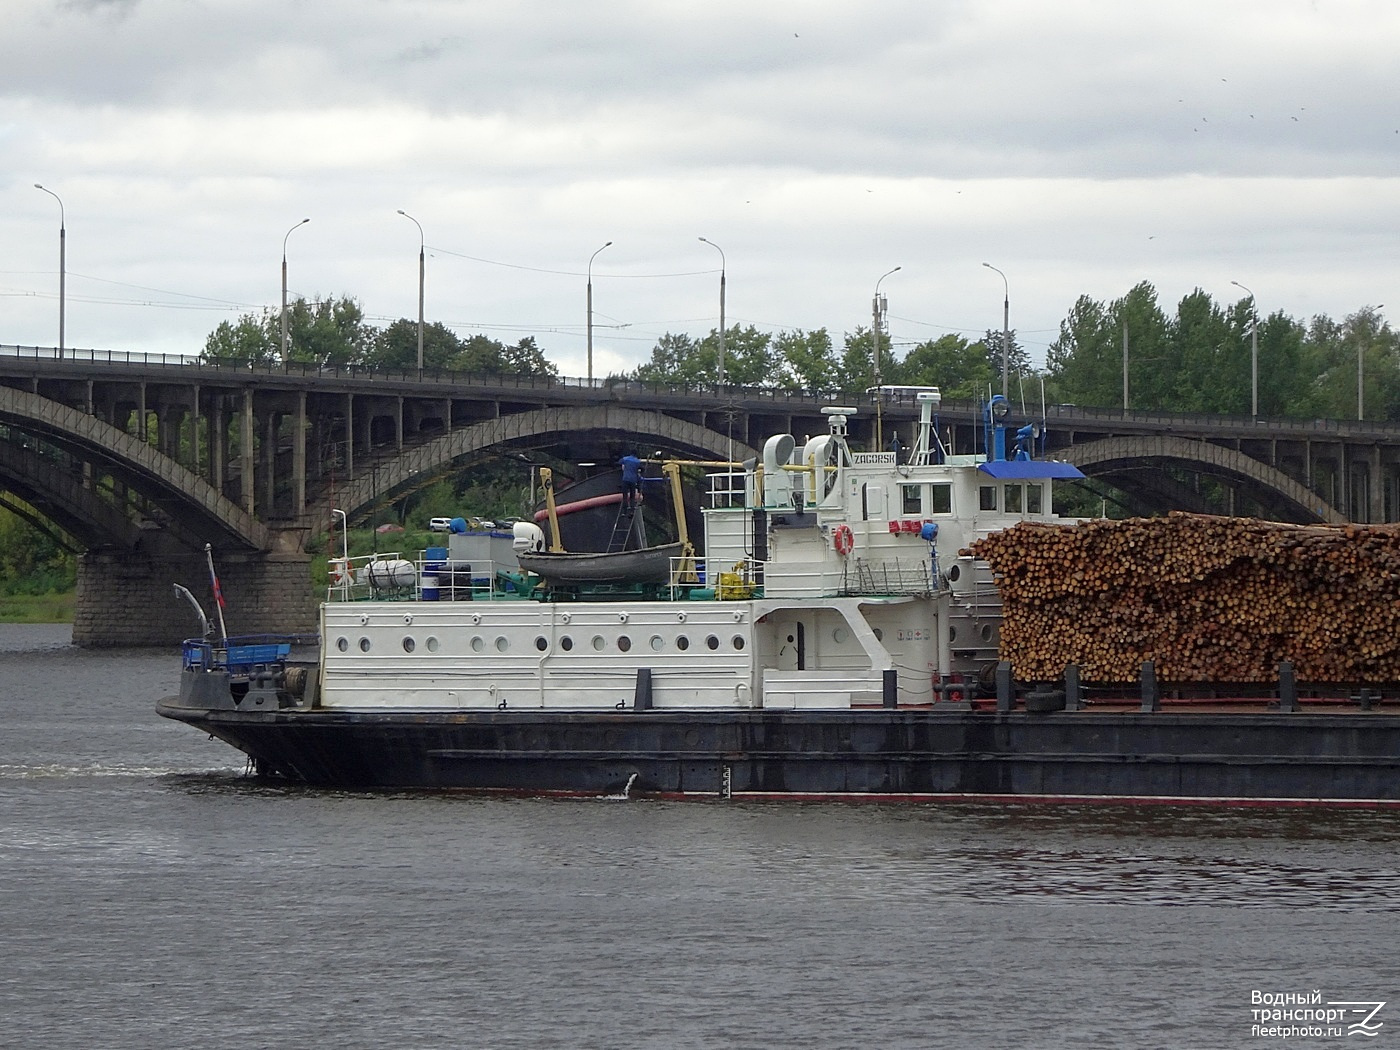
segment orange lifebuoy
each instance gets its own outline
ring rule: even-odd
[[[833,542],[834,548],[839,555],[846,556],[853,550],[854,544],[853,532],[848,525],[843,524],[836,526],[833,532]]]

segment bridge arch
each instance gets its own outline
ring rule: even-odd
[[[194,547],[213,540],[251,551],[268,549],[269,529],[241,507],[226,498],[202,478],[143,441],[83,411],[17,388],[0,387],[0,420],[70,453],[75,460],[94,464],[161,508],[165,522],[185,546]],[[47,479],[13,455],[0,464],[0,471],[29,495],[48,500],[61,510],[62,524],[89,546],[132,546],[139,532],[132,521],[121,527],[112,511],[124,517],[114,503],[99,508],[96,495],[78,493],[73,478],[63,478],[51,470]]]
[[[422,487],[451,470],[457,464],[486,449],[589,431],[644,444],[656,444],[701,459],[722,460],[727,457],[731,441],[726,435],[694,423],[660,413],[609,404],[535,410],[507,415],[460,428],[418,447],[410,449],[373,472],[363,472],[335,496],[352,522],[361,519],[375,505]],[[740,442],[733,442],[733,454],[738,461],[758,455],[755,450]],[[318,520],[326,521],[331,507],[323,507]]]
[[[1345,523],[1347,519],[1318,495],[1286,474],[1236,450],[1207,442],[1171,435],[1150,435],[1133,437],[1114,437],[1072,446],[1056,453],[1057,457],[1078,467],[1087,475],[1108,480],[1121,487],[1149,491],[1153,486],[1143,481],[1141,475],[1144,468],[1174,464],[1244,487],[1248,494],[1280,520],[1302,523]]]

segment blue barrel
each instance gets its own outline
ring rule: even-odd
[[[440,596],[439,587],[439,579],[437,575],[425,572],[421,578],[421,601],[438,601]]]

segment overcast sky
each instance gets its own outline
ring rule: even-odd
[[[420,222],[427,245],[426,318],[509,342],[531,334],[565,375],[585,373],[586,271],[593,260],[595,374],[635,367],[665,331],[702,335],[718,325],[720,251],[727,262],[727,321],[771,331],[827,327],[835,338],[871,322],[871,298],[881,274],[895,346],[1001,326],[1004,271],[1012,326],[1037,360],[1079,294],[1110,301],[1146,279],[1167,311],[1197,286],[1228,303],[1254,289],[1261,312],[1338,317],[1400,297],[1400,76],[1400,5],[1390,0],[975,0],[624,2],[620,0],[338,0],[9,0],[0,45],[0,343],[52,346],[58,342],[59,200],[65,209],[67,236],[67,346],[194,354],[219,321],[278,306],[285,237],[291,296],[354,296],[375,323],[417,316],[419,231],[398,209]]]

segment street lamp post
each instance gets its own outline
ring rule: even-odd
[[[1009,283],[1004,273],[999,269],[984,261],[983,266],[999,274],[1002,278],[1004,286],[1003,336],[1002,351],[1002,397],[1007,399],[1009,388]]]
[[[879,389],[881,385],[881,374],[879,344],[882,318],[885,312],[886,304],[882,299],[879,290],[881,282],[887,277],[900,270],[902,266],[897,266],[881,276],[876,283],[872,304],[872,335],[873,353],[872,357],[876,404],[876,451],[883,451],[882,416],[881,412],[883,397]]]
[[[597,255],[614,242],[608,241],[591,255],[588,264],[587,289],[587,325],[586,330],[587,352],[587,378],[591,387],[593,378],[593,318],[591,273],[593,262]]]
[[[1252,404],[1251,413],[1256,420],[1258,415],[1258,335],[1257,302],[1254,293],[1240,282],[1232,280],[1230,283],[1244,290],[1250,296],[1251,312],[1251,380]]]
[[[280,323],[281,345],[281,355],[283,363],[287,362],[288,352],[287,288],[287,241],[291,232],[310,221],[309,217],[305,218],[288,230],[284,237],[282,249],[281,274],[281,316]]]
[[[61,359],[64,355],[65,342],[66,264],[66,221],[64,205],[58,194],[40,184],[35,183],[34,187],[52,196],[58,201],[60,208],[60,269],[59,292],[59,334],[58,355]]]
[[[421,373],[424,366],[424,299],[425,277],[425,242],[421,224],[412,216],[402,209],[398,209],[397,213],[409,219],[417,226],[420,234],[418,323],[417,338],[417,369]]]
[[[1357,415],[1358,421],[1364,421],[1364,353],[1369,341],[1358,341],[1357,358],[1357,398],[1358,404]],[[1370,310],[1373,314],[1377,314],[1380,310],[1384,308],[1384,304],[1380,304]]]
[[[715,248],[719,253],[721,257],[719,332],[718,341],[718,382],[721,387],[725,384],[725,370],[726,358],[725,354],[726,342],[725,300],[726,286],[726,263],[725,254],[719,246],[701,235],[699,240]]]
[[[718,386],[723,389],[726,381],[726,328],[725,309],[726,287],[726,270],[727,266],[725,254],[717,244],[702,236],[698,240],[715,248],[721,256],[721,268],[719,302],[718,369]],[[733,464],[733,447],[732,432],[733,412],[728,412],[729,428],[727,447],[727,462]]]

